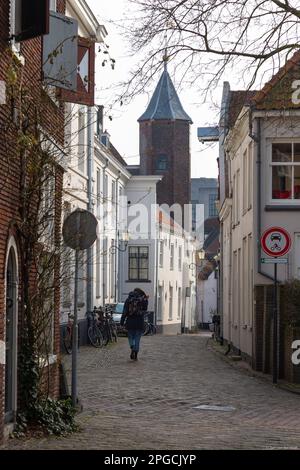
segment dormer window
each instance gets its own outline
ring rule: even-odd
[[[167,155],[163,154],[161,154],[157,157],[156,164],[156,170],[161,171],[166,171],[168,168],[168,159]]]

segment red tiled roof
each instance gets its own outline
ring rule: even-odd
[[[261,90],[257,92],[253,98],[253,103],[257,104],[261,103],[263,100],[276,84],[286,75],[288,71],[292,70],[296,65],[299,69],[300,61],[300,52],[298,49],[294,54],[279,70],[264,86]]]
[[[229,128],[233,127],[241,111],[244,106],[250,105],[252,99],[257,93],[257,91],[245,90],[241,90],[237,91],[230,91],[230,99],[228,113],[228,124]]]

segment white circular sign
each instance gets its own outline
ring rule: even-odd
[[[267,230],[263,233],[261,240],[261,244],[263,251],[267,254],[272,257],[279,257],[283,256],[289,252],[291,248],[291,238],[288,232],[284,229],[280,227],[272,227]]]

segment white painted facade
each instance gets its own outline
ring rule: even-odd
[[[223,268],[222,273],[223,336],[239,350],[251,357],[254,353],[255,297],[255,286],[272,284],[274,266],[261,264],[260,259],[267,256],[260,249],[260,236],[269,227],[280,226],[289,231],[294,246],[287,256],[289,264],[278,266],[278,279],[282,281],[298,277],[300,273],[300,220],[298,216],[300,208],[299,199],[274,199],[274,187],[272,188],[272,167],[277,164],[272,161],[272,145],[280,143],[300,143],[300,114],[298,110],[264,112],[255,110],[250,116],[249,109],[244,106],[234,127],[227,135],[224,146],[227,155],[229,195],[220,209],[220,218],[223,236],[222,246]],[[300,185],[300,167],[296,164],[293,170],[295,174],[295,186]],[[261,170],[261,188],[258,184],[259,166]],[[253,136],[248,135],[251,127]]]
[[[170,230],[170,217],[164,213],[160,221],[159,210],[156,204],[156,185],[160,178],[156,176],[133,176],[127,185],[125,190],[128,201],[128,223],[130,240],[127,251],[122,256],[121,288],[122,294],[121,301],[125,300],[129,292],[136,287],[143,289],[149,296],[149,303],[148,310],[154,314],[154,319],[159,331],[168,334],[178,334],[184,329],[189,332],[196,324],[196,279],[194,271],[191,266],[195,258],[195,246],[193,238],[182,234],[180,227],[175,225],[173,230]],[[130,261],[131,253],[141,253],[140,249],[148,254],[148,274],[146,280],[131,279]],[[145,209],[147,215],[142,218],[138,218],[136,223],[131,219],[139,215],[139,211]]]
[[[216,274],[214,270],[207,280],[198,281],[197,295],[197,319],[198,325],[204,325],[206,326],[212,322],[212,316],[217,313],[217,283]]]

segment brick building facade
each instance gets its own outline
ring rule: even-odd
[[[24,258],[21,252],[20,227],[21,188],[26,178],[18,149],[18,136],[16,119],[26,119],[26,116],[14,116],[13,101],[7,92],[5,104],[0,104],[0,236],[0,442],[3,438],[5,427],[11,429],[15,420],[19,401],[18,376],[18,356],[21,332],[23,327],[22,314],[25,308],[23,299],[24,285],[22,264]],[[33,120],[36,115],[41,129],[59,149],[64,147],[64,105],[53,100],[47,93],[42,84],[42,36],[37,34],[34,38],[18,42],[10,39],[12,32],[12,23],[16,13],[11,14],[16,2],[0,1],[0,80],[5,83],[8,91],[12,62],[22,77],[23,85],[26,90],[28,102],[32,102],[28,109],[29,120]],[[55,281],[54,302],[55,308],[53,326],[53,356],[45,369],[49,378],[49,391],[51,396],[56,397],[59,392],[59,373],[58,369],[59,351],[59,283]],[[60,233],[63,168],[57,164],[54,177],[54,229],[55,243],[59,243]],[[57,11],[61,13],[65,12],[65,0],[57,0]],[[60,261],[58,256],[55,261],[55,270],[54,279],[58,279]],[[36,282],[33,269],[30,282]],[[28,2],[33,9],[35,2]],[[49,8],[49,2],[42,3]]]

